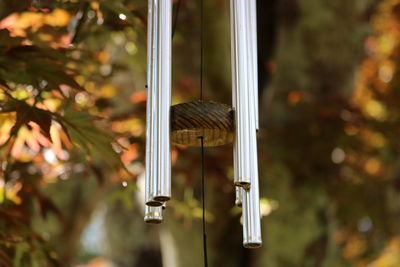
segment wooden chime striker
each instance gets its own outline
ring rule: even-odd
[[[236,205],[241,206],[243,214],[243,243],[246,248],[258,248],[262,245],[259,197],[257,144],[258,114],[257,40],[256,11],[256,0],[231,0],[231,16],[232,98],[232,107],[217,103],[200,101],[175,105],[171,107],[171,45],[172,23],[172,0],[148,0],[148,70],[147,77],[148,91],[147,114],[146,149],[146,164],[145,221],[149,223],[159,223],[163,220],[162,213],[167,201],[171,198],[171,169],[170,142],[191,146],[201,146],[199,137],[203,137],[203,146],[217,146],[234,142],[234,180],[236,191]]]

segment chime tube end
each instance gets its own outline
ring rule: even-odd
[[[170,200],[171,198],[170,196],[160,195],[156,196],[155,197],[154,195],[153,200],[157,202],[161,202],[160,205],[162,205],[162,203]]]
[[[243,246],[246,248],[253,249],[262,247],[262,241],[261,237],[249,237],[249,238],[243,241]]]
[[[163,220],[162,211],[162,207],[152,207],[146,206],[145,208],[145,212],[144,221],[149,224],[160,224]]]
[[[148,202],[147,200],[145,204],[150,207],[160,207],[164,204],[163,203],[162,201],[153,200],[149,200]]]
[[[252,186],[250,190],[246,191],[242,190],[243,203],[242,207],[243,215],[242,213],[243,223],[243,244],[245,248],[257,248],[261,247],[262,243],[261,218],[259,202],[259,194],[258,177],[258,173],[256,168],[254,168],[254,175],[255,179],[252,180]]]
[[[242,188],[246,190],[249,190],[251,186],[251,183],[249,181],[243,180],[239,180],[241,181],[235,181],[235,186]]]
[[[240,187],[236,186],[235,187],[235,205],[239,207],[242,207],[243,199],[243,191],[244,189]]]
[[[162,217],[148,216],[149,217],[145,217],[144,220],[147,224],[161,224],[162,222]]]
[[[242,207],[242,200],[238,198],[236,198],[235,203],[236,206],[238,207]]]

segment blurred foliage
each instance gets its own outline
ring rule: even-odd
[[[143,19],[138,14],[134,15],[138,6],[134,4],[125,5],[118,1],[113,3],[92,1],[78,1],[31,2],[25,9],[14,12],[13,2],[6,1],[2,3],[2,19],[0,23],[0,107],[1,185],[1,223],[0,254],[1,266],[60,266],[57,248],[49,246],[49,237],[43,238],[40,233],[35,231],[32,223],[39,211],[44,221],[52,214],[65,229],[69,221],[68,215],[55,204],[56,199],[43,192],[47,185],[74,178],[75,173],[82,173],[82,177],[96,176],[100,187],[103,183],[109,183],[109,177],[117,177],[115,182],[132,179],[136,176],[129,172],[127,166],[138,158],[138,141],[129,139],[132,135],[128,133],[131,127],[121,126],[124,121],[135,129],[134,136],[142,135],[143,124],[130,118],[116,119],[115,127],[110,108],[118,102],[113,100],[117,89],[109,80],[115,70],[128,68],[112,60],[106,41],[99,46],[96,42],[100,39],[106,40],[114,34],[116,39],[126,29],[134,36],[131,25],[138,25],[144,31]],[[130,42],[129,53],[136,53],[134,42]],[[108,170],[107,178],[104,173],[106,165]],[[121,20],[121,13],[128,14]]]
[[[372,29],[363,41],[363,47],[353,46],[367,31],[360,23],[355,25],[356,15],[343,17],[344,24],[334,20],[337,9],[307,10],[307,15],[297,24],[288,24],[294,31],[282,34],[286,41],[283,47],[292,47],[299,44],[305,45],[288,50],[282,49],[282,54],[277,54],[277,71],[275,94],[271,101],[275,113],[269,116],[268,134],[269,145],[266,149],[270,158],[269,168],[263,169],[270,179],[266,182],[268,194],[279,202],[279,208],[267,220],[266,226],[269,227],[270,252],[268,263],[274,262],[278,266],[370,266],[383,267],[400,266],[397,247],[398,229],[399,165],[397,133],[399,124],[398,109],[399,94],[397,89],[398,85],[399,18],[398,13],[400,1],[387,1],[379,2],[375,12],[368,12]],[[292,41],[302,33],[310,38],[303,42]],[[333,25],[338,25],[329,35],[320,33]],[[282,249],[272,245],[279,242],[290,245]],[[314,8],[325,4],[313,3]],[[356,64],[356,71],[354,76],[352,66]],[[352,12],[362,6],[353,6]],[[351,35],[347,31],[343,27],[351,29]],[[303,2],[303,7],[312,4]],[[328,52],[327,47],[331,48],[332,53]],[[339,42],[344,49],[338,47]]]

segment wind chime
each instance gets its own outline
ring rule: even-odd
[[[257,144],[258,116],[257,38],[256,13],[256,0],[231,0],[230,5],[232,81],[232,107],[213,102],[198,101],[171,106],[171,52],[172,30],[172,0],[148,0],[148,63],[147,80],[148,90],[147,113],[145,194],[145,222],[154,224],[162,222],[163,218],[162,213],[166,206],[167,201],[171,199],[171,142],[185,145],[202,147],[202,156],[204,146],[218,146],[233,142],[234,150],[234,181],[236,192],[235,205],[242,207],[243,245],[247,248],[258,248],[262,245],[259,194]]]

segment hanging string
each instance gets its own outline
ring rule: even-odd
[[[203,243],[204,267],[208,267],[207,243],[206,227],[205,212],[205,159],[204,140],[204,136],[200,136],[201,146],[201,184],[202,206],[202,221],[203,239]],[[204,14],[204,1],[200,0],[200,28],[200,101],[203,101],[203,64],[204,66],[203,57],[203,42],[204,38],[203,34]]]
[[[203,101],[203,38],[203,31],[204,13],[204,5],[203,0],[200,0],[201,2],[200,26],[200,101]]]
[[[204,145],[204,137],[202,136],[200,137],[201,143],[201,176],[202,188],[201,192],[202,198],[202,212],[203,242],[204,266],[208,267],[207,245],[206,225],[205,216],[205,179],[204,164],[205,160]]]

